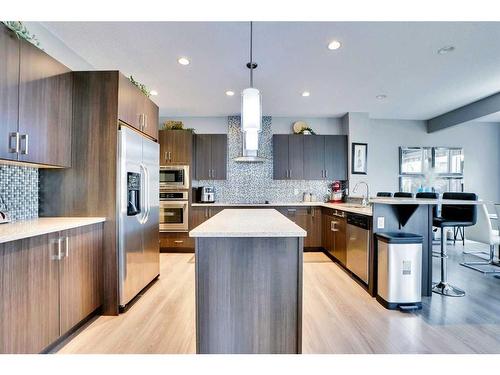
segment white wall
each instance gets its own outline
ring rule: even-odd
[[[272,117],[272,134],[288,134],[292,133],[292,125],[294,122],[299,120],[304,121],[318,134],[344,134],[342,126],[341,119],[337,118],[300,118],[300,119],[288,117]],[[167,120],[172,120],[183,121],[185,128],[194,128],[195,132],[208,134],[227,133],[228,129],[228,122],[227,117],[160,117],[160,127]]]
[[[361,142],[368,143],[368,176],[353,175],[350,184],[352,190],[356,181],[363,180],[368,181],[372,195],[379,191],[399,191],[398,175],[399,171],[399,146],[435,146],[462,147],[464,151],[464,190],[478,193],[482,199],[500,201],[500,123],[473,123],[463,124],[433,133],[427,134],[425,121],[371,119],[365,114],[354,114],[349,120],[350,142]]]

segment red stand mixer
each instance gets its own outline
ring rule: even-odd
[[[346,188],[346,182],[337,180],[332,182],[330,190],[331,190],[329,203],[340,203],[344,201],[344,199]]]

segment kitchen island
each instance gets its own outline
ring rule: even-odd
[[[225,209],[191,231],[188,235],[195,238],[196,266],[196,345],[197,353],[301,353],[302,309],[302,267],[303,240],[307,232],[274,209]]]

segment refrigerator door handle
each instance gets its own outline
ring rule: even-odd
[[[148,168],[144,165],[145,177],[145,188],[146,208],[146,212],[145,223],[149,220],[149,216],[151,207],[150,202],[150,177]]]
[[[141,176],[144,183],[141,183],[141,207],[143,208],[141,211],[141,215],[138,221],[142,224],[146,223],[147,219],[147,195],[146,197],[147,191],[147,186],[146,188],[147,180],[147,174],[146,169],[143,163],[140,163],[139,168],[140,166]]]

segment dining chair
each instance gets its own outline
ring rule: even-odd
[[[495,268],[491,267],[487,269],[482,269],[481,266],[492,266],[493,264],[495,247],[500,244],[500,238],[498,230],[493,229],[491,220],[487,210],[486,204],[482,204],[478,209],[477,221],[476,224],[465,229],[467,239],[489,245],[489,258],[485,261],[462,262],[461,265],[483,273],[500,273],[500,267]]]

